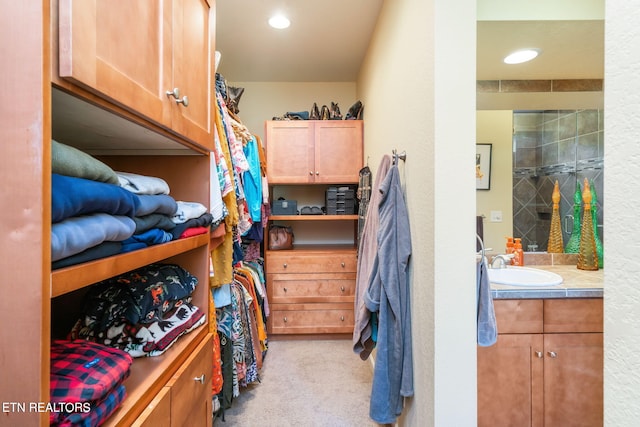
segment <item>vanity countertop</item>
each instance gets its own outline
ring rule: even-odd
[[[601,298],[603,295],[603,287],[604,273],[602,269],[595,271],[590,271],[580,270],[574,265],[525,265],[525,267],[537,268],[553,272],[559,274],[563,279],[563,283],[557,286],[537,287],[527,287],[506,285],[491,283],[492,294],[495,299],[529,299],[552,298]]]

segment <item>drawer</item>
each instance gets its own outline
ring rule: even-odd
[[[356,273],[334,273],[312,274],[267,274],[267,280],[269,292],[269,303],[329,302],[353,302],[354,298],[356,279]]]
[[[516,299],[514,300],[494,300],[494,306],[497,322],[498,333],[543,333],[543,300],[536,300]]]
[[[168,387],[163,387],[161,390],[137,419],[133,422],[132,427],[170,427],[171,423],[171,389]]]
[[[298,253],[294,250],[286,253],[269,253],[266,259],[266,273],[303,273],[318,272],[323,273],[356,272],[356,251],[345,251],[338,253],[317,253],[310,252],[302,253]]]
[[[593,299],[570,299],[550,299],[544,300],[544,332],[603,332],[603,301],[601,298]]]
[[[313,334],[336,333],[353,333],[354,322],[353,305],[349,303],[345,304],[335,303],[337,304],[272,304],[271,309],[270,321],[273,334]]]
[[[212,402],[211,398],[212,380],[213,335],[209,334],[188,358],[168,383],[171,388],[171,426],[212,426]]]

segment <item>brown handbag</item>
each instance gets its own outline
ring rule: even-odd
[[[294,236],[293,234],[292,227],[288,226],[275,225],[271,224],[269,228],[269,246],[268,244],[270,250],[277,250],[292,249],[293,247]]]

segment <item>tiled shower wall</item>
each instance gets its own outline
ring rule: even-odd
[[[604,126],[602,110],[551,110],[547,111],[515,111],[513,119],[514,126],[513,143],[513,237],[522,237],[524,250],[546,251],[551,221],[552,205],[552,194],[555,181],[558,180],[561,194],[560,213],[564,244],[568,242],[573,225],[573,206],[577,180],[583,188],[583,182],[585,177],[592,181],[597,194],[598,233],[601,240],[604,233],[602,225],[604,199],[603,184]]]

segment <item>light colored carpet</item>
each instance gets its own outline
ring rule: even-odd
[[[240,396],[234,399],[231,408],[225,411],[225,421],[219,418],[215,419],[215,427],[240,426],[280,427],[291,426],[320,426],[324,427],[377,426],[369,417],[369,403],[372,380],[372,366],[369,360],[363,361],[352,350],[351,340],[311,340],[271,341],[260,374],[261,382],[241,389]]]

